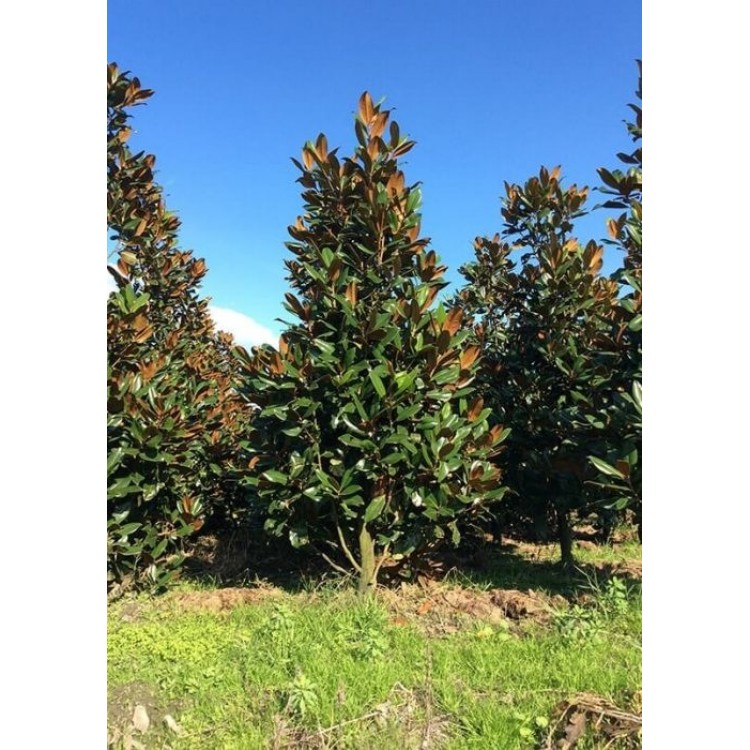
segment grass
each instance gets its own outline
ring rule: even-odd
[[[201,588],[193,584],[159,599],[138,598],[110,605],[108,616],[108,672],[112,747],[219,748],[533,748],[545,737],[557,703],[582,692],[597,695],[622,708],[630,707],[641,685],[641,604],[639,587],[617,578],[604,582],[590,578],[587,600],[559,611],[547,623],[518,628],[501,621],[467,617],[456,630],[437,634],[421,627],[419,620],[394,617],[391,598],[359,599],[350,589],[330,584],[313,591],[290,594],[277,590],[225,611],[206,611],[185,605],[186,601],[200,602]],[[145,706],[151,724],[145,733],[132,729],[134,705]],[[460,580],[465,590],[482,591],[488,581]],[[595,563],[596,553],[587,549],[588,563]],[[539,562],[544,578],[546,561]],[[599,560],[611,554],[602,550]]]

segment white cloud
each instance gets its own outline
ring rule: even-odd
[[[263,344],[269,344],[278,348],[279,337],[269,329],[248,316],[235,310],[210,305],[209,310],[218,329],[233,334],[237,343],[247,348]]]
[[[236,342],[248,349],[261,344],[269,344],[277,348],[279,341],[279,336],[273,333],[270,329],[244,314],[231,309],[209,305],[209,311],[218,329],[233,334]],[[107,273],[107,297],[118,288],[111,275]]]

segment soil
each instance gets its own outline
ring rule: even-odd
[[[585,563],[577,566],[585,572],[595,574],[599,580],[606,580],[613,576],[624,577],[634,579],[642,579],[642,561],[624,558],[618,561],[612,562]],[[559,555],[559,547],[555,544],[542,544],[503,539],[503,547],[514,554],[534,562],[546,562],[558,559]],[[595,551],[602,546],[584,539],[574,542],[574,548]],[[631,539],[623,537],[620,541],[614,542],[612,546],[616,549],[618,544],[627,543]]]
[[[434,571],[435,578],[420,576],[417,583],[402,583],[395,588],[380,587],[377,594],[390,610],[393,622],[398,625],[413,624],[434,636],[457,631],[472,621],[518,630],[519,625],[531,623],[548,624],[554,610],[567,607],[569,602],[562,595],[549,595],[533,589],[495,588],[485,591],[457,587],[439,581],[441,571]],[[284,589],[265,583],[249,587],[239,586],[167,595],[168,601],[183,609],[217,612],[228,612],[237,607],[284,596]],[[635,579],[642,578],[642,564],[636,560],[621,561],[580,565],[584,573],[603,582],[614,576]],[[537,544],[503,538],[503,549],[532,562],[551,562],[560,555],[556,544]],[[578,529],[576,546],[582,549],[598,546],[586,538],[594,529]],[[123,606],[123,620],[138,619],[138,604]],[[203,557],[210,557],[215,539],[204,540]]]
[[[271,587],[243,588],[233,587],[219,589],[176,594],[171,596],[170,600],[180,608],[188,610],[200,610],[214,612],[227,612],[239,606],[258,603],[269,599],[283,597],[283,591],[277,588]]]
[[[158,738],[167,738],[180,729],[173,717],[183,706],[178,702],[167,703],[159,695],[157,687],[144,682],[132,682],[112,688],[109,692],[107,704],[107,723],[108,731],[107,746],[137,750],[145,746],[144,735],[148,735],[150,744]]]
[[[595,567],[600,579],[606,580],[614,576],[636,579],[642,579],[642,562],[635,560],[623,560],[612,563],[598,563]]]
[[[541,592],[497,589],[482,591],[453,587],[437,582],[426,581],[420,584],[402,584],[398,590],[381,589],[378,594],[392,614],[391,623],[398,625],[412,624],[430,635],[445,635],[455,632],[474,622],[497,626],[512,632],[519,632],[522,624],[530,623],[545,624],[549,622],[555,609],[567,607],[568,601],[561,596],[547,596]]]

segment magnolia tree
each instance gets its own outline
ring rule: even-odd
[[[619,216],[608,221],[609,243],[624,251],[623,264],[612,277],[621,289],[612,332],[618,359],[611,375],[612,388],[615,395],[611,405],[601,413],[602,428],[606,435],[605,451],[589,458],[600,474],[598,486],[607,491],[609,506],[619,509],[631,508],[635,514],[640,536],[642,499],[641,480],[642,407],[641,398],[642,366],[642,177],[642,111],[640,105],[630,104],[636,121],[628,123],[628,130],[636,146],[631,153],[618,153],[619,160],[628,167],[624,170],[598,170],[604,186],[599,190],[611,197],[603,206],[622,210]],[[636,96],[641,99],[641,77]]]
[[[267,529],[277,535],[286,534],[295,547],[311,545],[338,569],[357,571],[360,592],[371,591],[385,562],[403,565],[415,556],[428,554],[447,538],[459,541],[461,520],[499,499],[504,493],[498,468],[490,461],[508,432],[500,425],[488,426],[488,411],[473,390],[480,350],[461,329],[462,311],[433,304],[444,285],[445,268],[420,234],[420,188],[407,185],[398,160],[413,147],[386,110],[364,93],[354,122],[358,145],[351,157],[341,159],[322,134],[304,147],[299,167],[306,213],[289,230],[294,241],[286,244],[292,256],[286,263],[293,292],[286,295],[286,308],[296,319],[281,336],[278,350],[265,346],[244,357],[247,397],[261,408],[254,422],[254,474],[250,480],[267,507]]]
[[[550,171],[545,168],[523,185],[507,184],[502,213],[505,220],[504,234],[475,240],[476,260],[460,269],[468,282],[456,297],[468,320],[474,320],[473,339],[484,351],[484,365],[479,384],[494,415],[511,429],[506,451],[507,479],[515,499],[511,506],[516,516],[533,519],[539,533],[545,534],[548,521],[556,525],[564,564],[573,563],[570,512],[586,507],[595,488],[586,483],[591,470],[587,457],[601,438],[598,428],[611,364],[604,356],[612,346],[607,336],[616,303],[618,285],[600,274],[604,249],[593,241],[583,246],[572,236],[574,220],[582,214],[588,190],[561,186],[559,167]]]
[[[128,144],[131,134],[129,110],[153,94],[112,63],[108,67],[107,113],[108,229],[115,244],[115,261],[108,269],[117,282],[117,291],[109,295],[107,309],[108,585],[113,591],[133,583],[163,584],[180,563],[182,539],[202,526],[204,514],[236,492],[242,441],[247,432],[249,409],[233,388],[231,336],[215,332],[205,301],[197,293],[206,269],[205,262],[177,246],[179,219],[166,209],[161,188],[153,180],[154,156],[131,151]]]

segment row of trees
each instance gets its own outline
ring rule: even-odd
[[[355,119],[356,149],[342,158],[322,134],[305,146],[298,162],[305,212],[290,229],[286,308],[292,317],[276,348],[263,346],[249,353],[215,330],[197,290],[206,265],[177,247],[178,218],[166,211],[161,191],[153,180],[153,156],[130,153],[127,109],[152,95],[113,64],[108,69],[108,225],[117,243],[117,263],[111,270],[119,286],[108,302],[108,547],[110,584],[162,582],[179,564],[182,539],[198,529],[206,515],[262,518],[267,531],[297,547],[310,547],[341,571],[356,571],[361,592],[372,590],[384,565],[408,573],[447,542],[457,543],[467,524],[493,523],[501,530],[524,527],[543,537],[556,530],[565,564],[572,564],[571,516],[596,512],[603,519],[631,507],[640,518],[641,149],[619,156],[628,170],[600,171],[608,206],[622,212],[609,222],[610,241],[626,251],[623,267],[609,279],[601,274],[603,248],[594,241],[582,245],[572,236],[575,219],[584,213],[588,190],[561,186],[560,169],[544,169],[522,186],[506,184],[502,233],[475,241],[475,260],[460,269],[467,283],[446,303],[438,301],[446,269],[420,232],[420,188],[407,182],[398,160],[414,147],[385,108],[363,93]],[[631,136],[640,142],[641,112],[637,106]]]
[[[231,353],[232,337],[215,331],[205,300],[199,299],[198,288],[206,270],[205,262],[178,248],[179,219],[166,209],[161,188],[153,181],[154,157],[143,152],[133,153],[127,145],[132,133],[127,110],[147,100],[153,93],[112,64],[108,66],[107,137],[108,229],[116,246],[117,263],[107,266],[118,287],[109,297],[107,307],[108,581],[111,586],[146,582],[163,585],[181,562],[182,539],[201,528],[207,514],[221,512],[229,504],[242,502],[238,484],[247,466],[241,466],[243,446],[250,435],[249,409],[235,389],[236,369]]]

